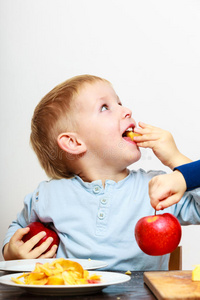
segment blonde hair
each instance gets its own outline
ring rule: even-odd
[[[57,141],[57,138],[60,133],[73,129],[75,125],[70,114],[74,108],[74,100],[85,83],[89,83],[91,84],[97,81],[104,81],[108,83],[108,81],[99,77],[91,75],[80,75],[71,78],[53,88],[46,96],[44,96],[35,109],[32,119],[30,140],[32,147],[36,154],[42,167],[50,178],[58,179],[63,178],[69,178],[74,176],[70,161],[71,161],[75,158],[59,148]]]

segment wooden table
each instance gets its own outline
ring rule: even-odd
[[[28,300],[36,299],[49,300],[56,300],[71,299],[78,300],[76,299],[89,300],[100,300],[98,299],[116,300],[141,299],[143,300],[156,299],[148,288],[144,283],[143,278],[143,272],[132,272],[131,276],[131,280],[122,284],[110,286],[106,288],[101,292],[96,294],[79,296],[54,296],[32,295],[25,292],[22,289],[3,285],[0,284],[0,299],[3,300],[21,300],[19,299]],[[0,271],[0,276],[8,274]]]

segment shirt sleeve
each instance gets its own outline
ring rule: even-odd
[[[37,219],[37,217],[34,210],[33,211],[32,206],[34,206],[33,201],[34,194],[29,194],[25,197],[24,202],[24,207],[21,212],[17,215],[17,219],[12,222],[9,227],[6,234],[5,238],[3,242],[3,247],[8,243],[13,235],[18,229],[23,228],[24,228],[29,224]]]
[[[179,166],[173,169],[176,170],[177,170],[181,172],[185,179],[187,187],[187,191],[189,191],[197,188],[200,187],[200,160],[193,162]]]
[[[196,190],[185,192],[185,193],[181,200],[176,204],[169,207],[169,211],[171,208],[171,213],[177,217],[181,225],[195,225],[200,224],[200,188],[194,189]]]

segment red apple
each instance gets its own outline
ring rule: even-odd
[[[44,224],[40,222],[35,222],[31,223],[27,226],[31,229],[30,230],[23,238],[23,242],[25,242],[27,241],[35,235],[42,231],[45,231],[46,233],[46,235],[34,246],[36,247],[41,245],[47,238],[52,237],[53,239],[52,243],[51,244],[44,253],[48,252],[54,244],[59,245],[59,242],[60,240],[57,234],[54,230],[50,229],[47,224]]]
[[[157,256],[166,254],[170,253],[176,249],[181,239],[181,227],[179,222],[176,217],[169,213],[163,213],[165,214],[157,215],[147,216],[140,219],[137,223],[135,229],[135,237],[139,247],[145,253],[149,255]]]

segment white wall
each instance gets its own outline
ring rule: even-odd
[[[170,130],[173,134],[180,150],[194,160],[199,158],[200,141],[199,137],[200,79],[200,0],[171,0],[167,1],[153,0],[42,0],[0,0],[0,40],[1,44],[0,67],[0,129],[1,146],[0,153],[1,160],[0,219],[0,241],[2,242],[8,226],[22,207],[24,195],[34,190],[38,183],[46,177],[29,145],[30,122],[34,108],[41,98],[52,88],[57,84],[74,75],[88,73],[98,75],[106,78],[112,82],[124,104],[132,109],[134,118]],[[195,263],[200,263],[200,251],[199,226],[192,226],[183,230],[183,268],[191,269]],[[132,168],[161,169],[168,171],[152,154],[150,150],[144,150],[142,159]]]

